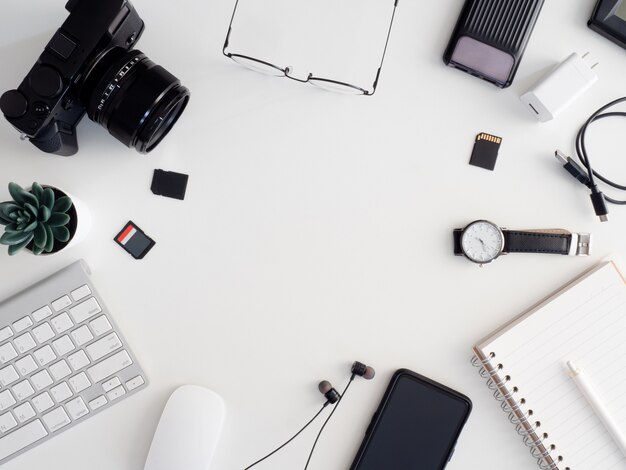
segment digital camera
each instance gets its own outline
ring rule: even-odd
[[[76,127],[86,112],[92,120],[108,130],[110,134],[126,145],[142,153],[148,153],[157,146],[171,129],[185,109],[191,94],[178,79],[162,67],[149,60],[141,51],[132,49],[144,30],[144,24],[132,4],[126,0],[69,0],[65,7],[71,14],[54,35],[37,61],[17,90],[9,90],[0,97],[0,109],[8,120],[21,134],[42,151],[65,156],[74,155],[78,150]]]

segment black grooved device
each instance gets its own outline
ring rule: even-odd
[[[494,84],[503,89],[511,85],[516,73],[545,0],[466,0],[450,41],[444,55],[444,61],[447,65],[457,68]]]

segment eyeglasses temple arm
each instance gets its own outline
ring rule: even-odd
[[[389,42],[394,20],[397,6],[400,0],[395,0],[390,24],[382,56],[380,65],[377,71],[376,77],[373,86],[373,91],[369,94],[372,95],[375,93],[383,65],[387,49]]]
[[[239,0],[235,0],[235,4],[229,25],[223,48],[223,53],[226,57],[230,55],[226,52],[226,50],[229,44],[230,35],[232,30],[232,26],[237,9]]]

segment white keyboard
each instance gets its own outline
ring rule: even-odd
[[[0,303],[0,465],[23,452],[84,420],[146,386],[146,377],[89,279],[85,261],[79,261],[16,295]]]

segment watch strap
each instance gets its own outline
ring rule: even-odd
[[[535,231],[525,231],[503,230],[505,243],[504,248],[504,253],[541,253],[569,255],[572,241],[572,234],[568,233],[558,233]]]
[[[461,239],[463,231],[463,229],[454,229],[453,233],[454,249],[454,254],[457,256],[462,256],[464,255],[461,244]]]

